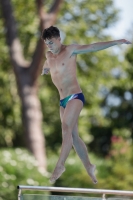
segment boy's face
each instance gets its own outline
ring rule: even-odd
[[[49,50],[54,54],[56,54],[56,51],[57,53],[61,45],[61,41],[60,43],[61,39],[60,37],[51,37],[53,38],[44,40],[45,43]]]

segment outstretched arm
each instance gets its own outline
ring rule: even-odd
[[[100,42],[92,44],[86,45],[75,45],[74,48],[73,54],[80,54],[84,53],[93,52],[105,49],[115,45],[126,44],[130,44],[132,43],[124,39],[120,39],[122,40],[117,40],[105,42]]]

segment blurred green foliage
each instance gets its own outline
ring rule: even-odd
[[[20,101],[17,92],[17,88],[15,78],[9,57],[9,51],[7,45],[6,47],[5,34],[5,30],[2,23],[2,20],[0,20],[0,25],[1,29],[0,34],[1,41],[0,42],[0,64],[1,68],[0,73],[0,109],[1,107],[0,114],[0,146],[2,147],[9,146],[7,147],[13,146],[14,141],[16,146],[17,146],[21,144],[21,136],[23,132],[22,131],[21,118]],[[19,136],[19,141],[15,142],[16,140],[14,139],[18,138]]]
[[[133,180],[132,170],[133,158],[132,153],[133,123],[133,84],[132,80],[133,74],[133,61],[132,56],[133,48],[127,49],[119,59],[118,55],[113,51],[114,47],[110,49],[98,52],[81,55],[77,57],[77,71],[78,79],[86,99],[86,103],[81,113],[79,121],[79,132],[86,144],[88,148],[92,162],[97,165],[97,177],[99,181],[97,185],[93,185],[87,175],[77,155],[72,151],[66,163],[66,171],[62,176],[54,185],[57,186],[116,189],[132,190]],[[17,198],[16,186],[19,184],[40,185],[44,185],[49,184],[47,179],[38,172],[34,163],[36,163],[32,156],[27,153],[27,151],[20,149],[13,149],[10,147],[25,147],[23,140],[23,129],[21,121],[21,106],[17,91],[15,79],[9,57],[9,51],[5,39],[5,29],[2,20],[0,20],[0,64],[1,68],[0,73],[0,109],[0,148],[7,147],[9,148],[0,151],[0,185],[2,185],[2,191],[0,195],[0,200],[7,199],[12,200]],[[89,2],[85,0],[65,0],[58,15],[58,20],[56,24],[61,31],[62,42],[66,44],[74,43],[87,44],[100,41],[111,40],[112,38],[106,34],[106,29],[114,24],[118,20],[118,15],[112,0],[90,0]],[[46,147],[48,158],[48,170],[52,172],[58,157],[62,138],[61,133],[61,125],[59,117],[59,95],[49,76],[41,76],[39,79],[39,97],[41,102],[43,115],[43,128],[46,139]],[[36,42],[40,35],[36,6],[34,1],[18,0],[12,0],[14,10],[14,14],[16,18],[19,36],[23,47],[25,57],[30,60],[36,46]],[[47,12],[50,6],[52,1],[45,1],[44,8]],[[1,11],[0,9],[0,18],[2,19]],[[117,47],[119,53],[121,47]]]
[[[53,186],[62,187],[92,188],[97,189],[102,188],[106,189],[127,190],[132,190],[132,176],[133,170],[132,166],[133,158],[132,154],[133,148],[131,144],[125,142],[122,137],[120,138],[114,138],[112,147],[109,155],[105,158],[101,158],[96,156],[95,154],[89,153],[90,158],[92,162],[96,164],[97,167],[96,174],[98,180],[98,184],[93,184],[90,178],[82,165],[80,160],[73,150],[71,152],[66,162],[66,170],[60,178],[56,182]],[[37,170],[37,163],[33,156],[27,152],[27,150],[19,148],[13,149],[6,148],[0,150],[0,158],[1,162],[0,169],[0,183],[1,187],[0,196],[0,200],[6,199],[11,200],[17,199],[17,193],[18,195],[17,186],[18,185],[46,186],[50,185],[49,178],[49,174],[47,177],[42,173]],[[48,171],[52,171],[58,158],[58,154],[48,151]],[[24,191],[21,193],[36,194],[48,194],[45,192],[32,191]],[[52,192],[52,194],[58,194],[62,195],[62,193]],[[81,195],[79,194],[69,194],[70,195]],[[95,196],[94,194],[91,196]]]
[[[17,199],[17,187],[18,183],[20,185],[26,184],[24,185],[47,185],[49,181],[48,180],[44,175],[37,170],[37,163],[35,159],[27,150],[18,148],[14,149],[5,148],[5,149],[0,150],[0,159],[1,163],[0,168],[0,183],[1,187],[0,194],[0,200],[8,199],[9,200],[13,200]]]

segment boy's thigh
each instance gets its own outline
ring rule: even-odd
[[[74,128],[74,127],[76,124],[78,120],[78,118],[83,107],[83,104],[81,100],[77,99],[72,99],[74,100],[69,101],[64,111],[63,117],[63,121],[61,121],[65,123],[72,128]]]
[[[63,117],[65,109],[61,106],[60,107],[60,115],[61,123],[63,121]]]

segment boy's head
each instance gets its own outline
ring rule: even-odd
[[[52,27],[50,27],[46,29],[45,28],[42,34],[42,39],[44,40],[45,44],[52,53],[55,54],[59,52],[61,47],[61,41],[59,29],[56,27],[50,26]]]
[[[60,37],[60,32],[58,28],[53,26],[51,26],[48,28],[43,30],[42,35],[42,39],[44,40],[54,38],[52,37],[56,38]]]

